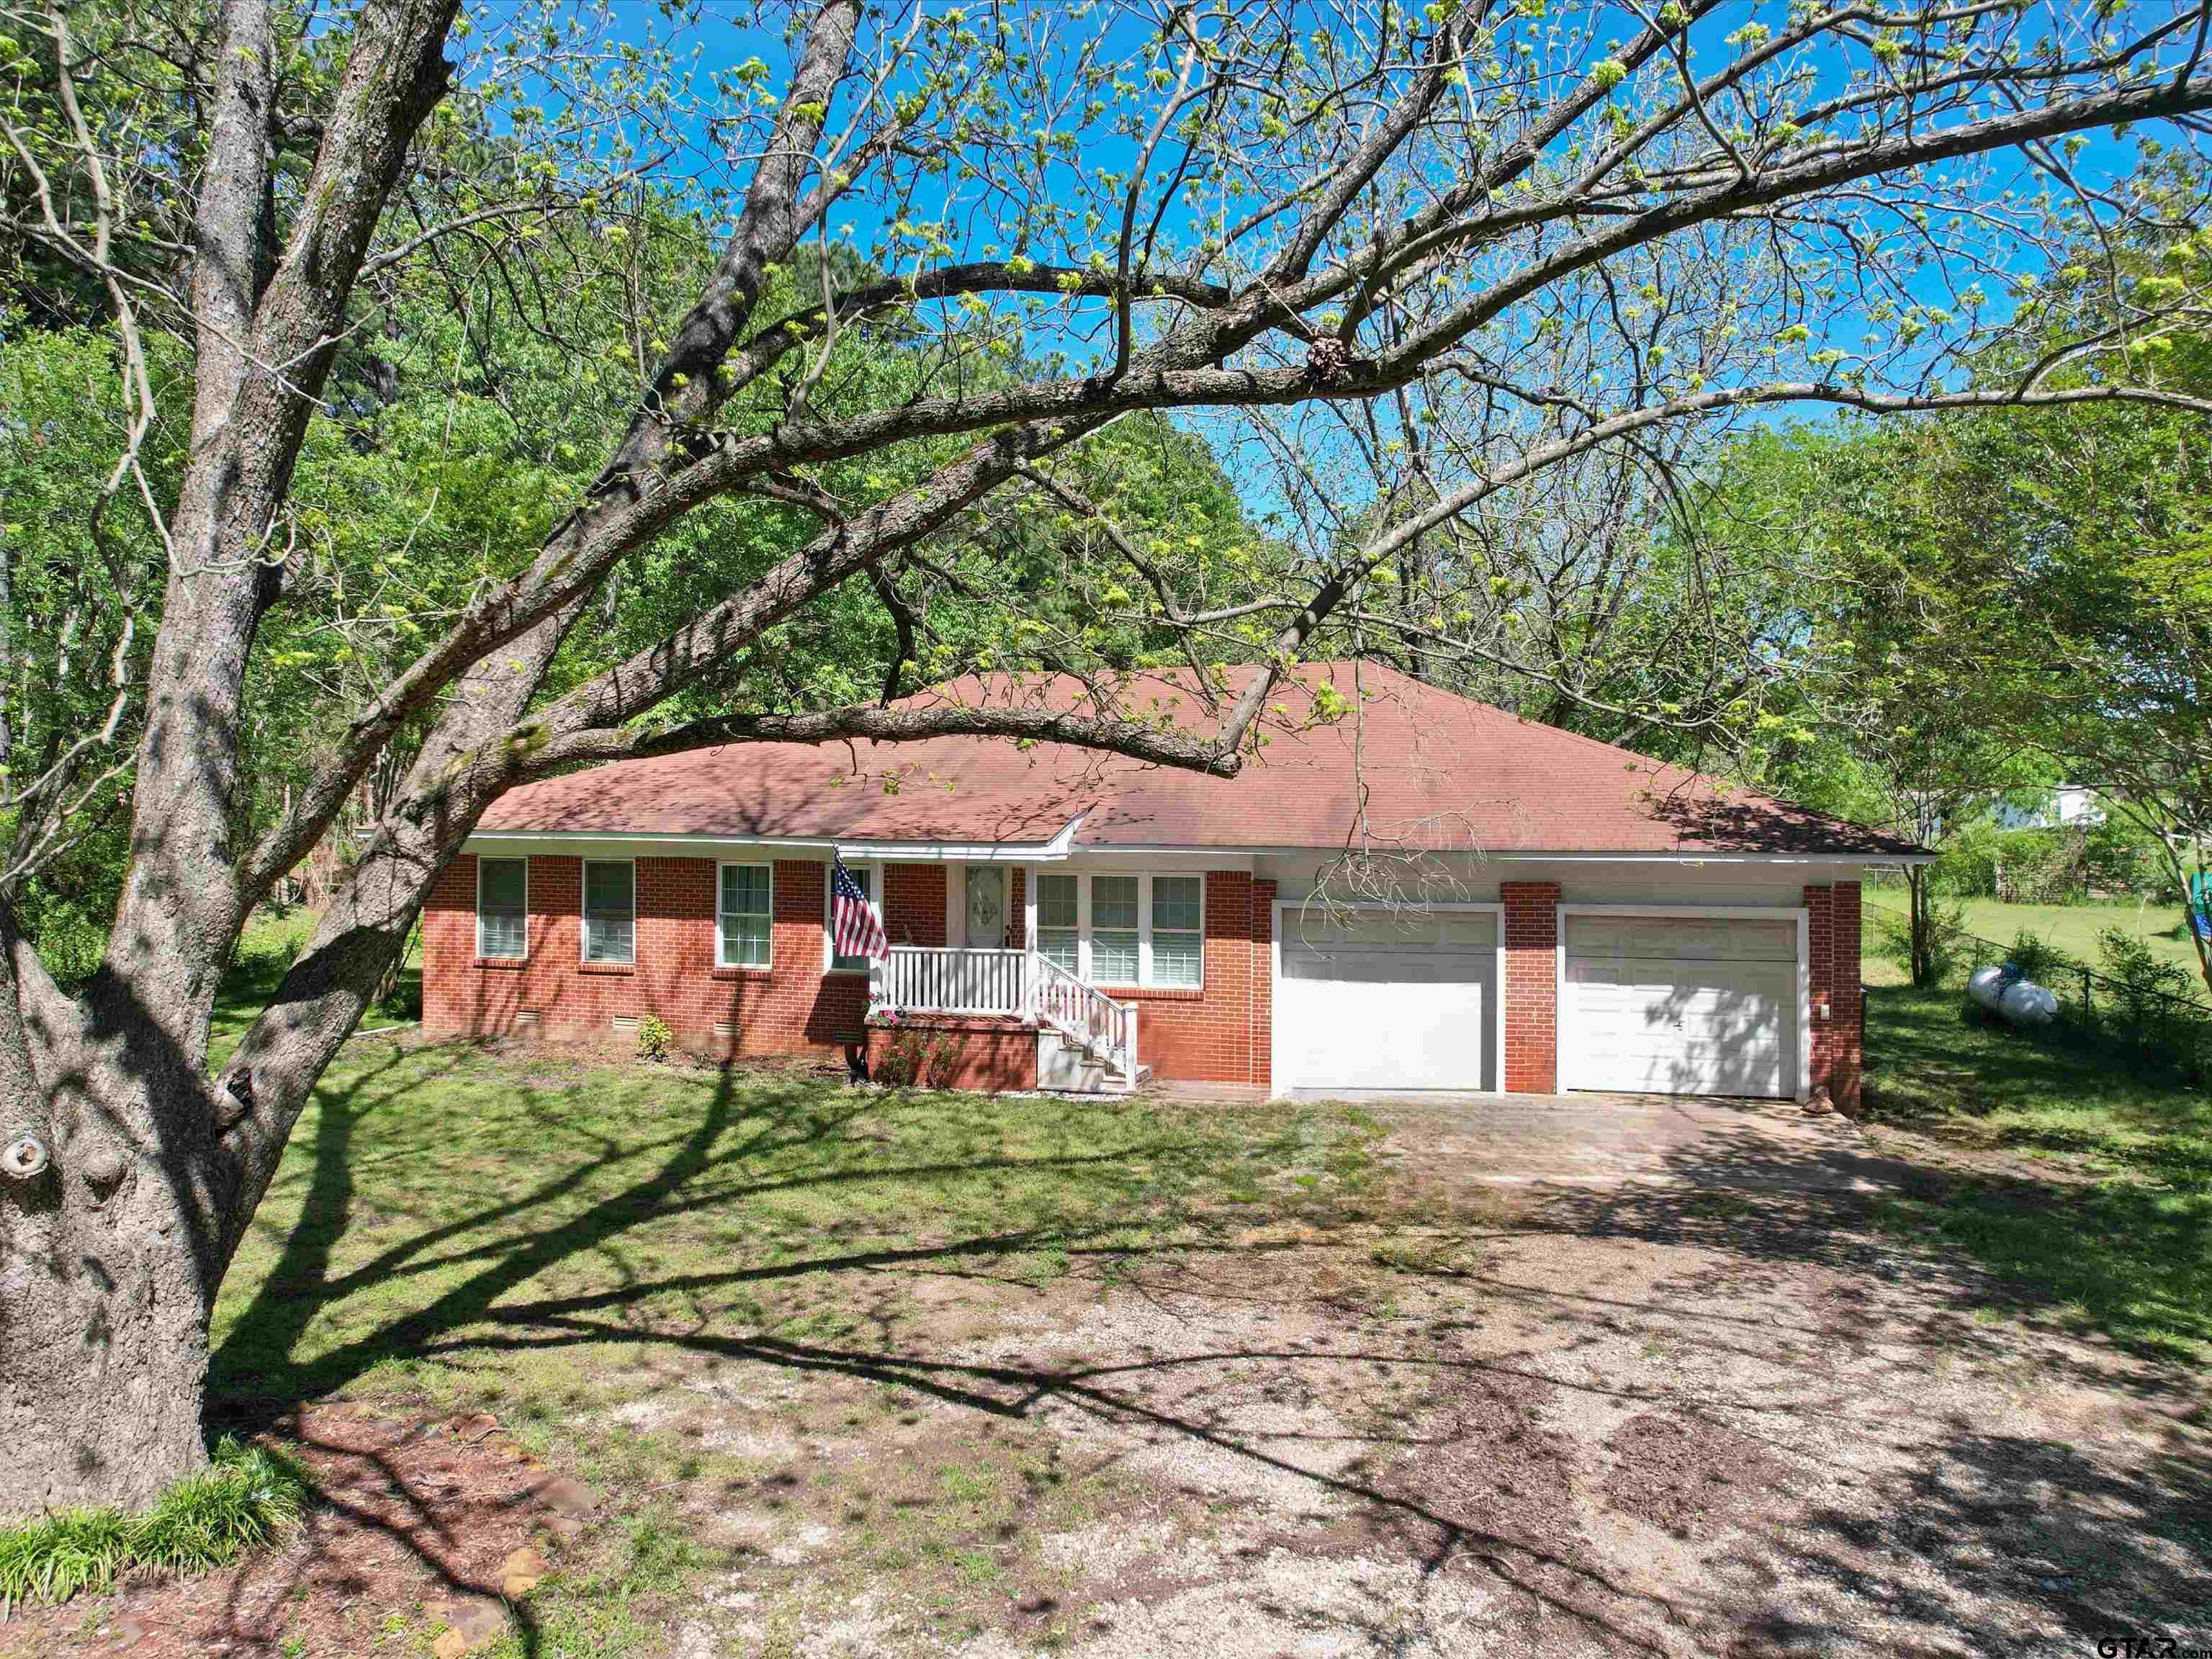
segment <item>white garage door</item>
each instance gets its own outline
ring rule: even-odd
[[[1491,1038],[1496,1004],[1497,922],[1493,913],[1338,912],[1334,918],[1290,906],[1283,913],[1280,975],[1273,1008],[1278,1088],[1407,1091],[1492,1089],[1497,1086]]]
[[[1586,1090],[1785,1097],[1795,1094],[1799,1070],[1797,931],[1795,920],[1570,915],[1566,919],[1565,993],[1560,1039],[1562,1087]]]

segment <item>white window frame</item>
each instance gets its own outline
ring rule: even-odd
[[[580,860],[579,897],[579,965],[592,969],[609,969],[635,966],[638,959],[638,891],[635,859],[586,858]],[[593,866],[623,865],[629,869],[631,893],[630,920],[631,926],[630,952],[627,958],[592,960],[588,954],[591,921],[588,911],[589,874]]]
[[[866,977],[872,972],[872,963],[853,966],[836,965],[834,915],[834,866],[823,865],[823,973]],[[879,919],[884,918],[883,860],[846,860],[848,872],[866,874],[871,902],[875,905]]]
[[[1078,876],[1079,955],[1080,977],[1087,984],[1197,994],[1205,990],[1206,959],[1206,874],[1194,871],[1128,871],[1107,869],[1072,872]],[[1156,874],[1178,879],[1195,878],[1199,884],[1200,979],[1194,983],[1160,984],[1155,976],[1152,951],[1152,885]],[[1133,878],[1138,883],[1139,971],[1136,981],[1100,981],[1095,975],[1092,883],[1095,877]]]
[[[772,861],[732,860],[717,861],[715,880],[715,909],[714,960],[717,969],[759,972],[771,969],[774,963],[775,886],[775,866]],[[725,959],[723,870],[732,868],[764,869],[768,873],[768,961],[757,963],[730,962]]]
[[[1087,952],[1084,921],[1086,905],[1086,884],[1083,872],[1030,866],[1024,879],[1024,931],[1027,948],[1042,952],[1042,934],[1047,927],[1042,906],[1042,881],[1049,877],[1066,876],[1075,884],[1075,915],[1073,928],[1053,927],[1055,932],[1072,931],[1075,935],[1076,962],[1074,969],[1079,978],[1086,978]]]
[[[475,936],[475,957],[478,962],[524,963],[530,958],[530,860],[528,855],[478,856],[476,868]],[[483,879],[485,865],[489,862],[520,862],[524,871],[522,917],[522,951],[514,956],[490,956],[484,951],[483,930]]]

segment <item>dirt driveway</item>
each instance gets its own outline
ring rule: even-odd
[[[249,1570],[0,1626],[0,1653],[422,1653],[447,1625],[485,1615],[481,1659],[1083,1656],[1083,1659],[1279,1659],[1279,1656],[2087,1654],[2123,1634],[2212,1645],[2212,1425],[2203,1376],[2092,1341],[1878,1219],[1890,1194],[1944,1179],[1939,1146],[1775,1106],[1580,1097],[1361,1103],[1358,1165],[1295,1158],[1241,1172],[1176,1241],[1139,1249],[1068,1231],[1058,1249],[1005,1249],[936,1217],[965,1249],[840,1244],[869,1171],[854,1164],[786,1262],[732,1249],[741,1301],[695,1298],[640,1234],[618,1264],[669,1289],[536,1287],[462,1361],[536,1341],[562,1417],[495,1420],[388,1389],[316,1411],[297,1439],[332,1497],[315,1530]],[[329,1603],[315,1641],[233,1640],[290,1597]],[[551,1559],[550,1582],[501,1602],[502,1556],[532,1536]],[[838,1259],[832,1297],[774,1304],[775,1286],[808,1284],[823,1252]],[[2021,1162],[2021,1184],[2064,1179],[2062,1169]],[[571,1345],[607,1310],[605,1345]],[[562,1471],[551,1510],[538,1455]]]
[[[672,1376],[633,1425],[747,1454],[754,1476],[723,1491],[704,1526],[741,1553],[672,1638],[684,1659],[726,1654],[1206,1655],[2081,1653],[2126,1632],[2212,1642],[2212,1454],[2203,1381],[1991,1312],[1992,1290],[1955,1266],[1871,1231],[1867,1206],[1911,1166],[1869,1156],[1854,1127],[1757,1108],[1585,1101],[1385,1105],[1396,1188],[1386,1222],[1326,1237],[1263,1232],[1193,1256],[1084,1264],[1044,1289],[938,1272],[885,1272],[881,1324],[861,1364],[846,1346]]]

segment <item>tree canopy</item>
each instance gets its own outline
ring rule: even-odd
[[[1716,562],[1691,483],[1729,422],[1787,404],[1895,416],[2205,407],[2159,348],[2206,292],[2201,216],[2178,195],[2115,184],[2122,142],[2195,143],[2212,99],[2206,0],[2063,8],[1558,4],[875,7],[840,0],[739,8],[372,0],[337,10],[284,0],[2,3],[0,189],[10,497],[9,565],[40,645],[10,641],[7,866],[0,873],[1,1490],[21,1504],[142,1498],[196,1460],[207,1311],[313,1083],[398,958],[424,896],[501,792],[578,764],[718,743],[981,736],[1073,743],[1224,775],[1256,762],[1275,676],[1315,650],[1386,651],[1444,680],[1511,678],[1565,718],[1734,749],[1796,741],[1795,714],[1769,694],[1827,649],[1825,617],[1761,564]],[[248,915],[334,833],[349,852],[308,948],[220,1066],[210,1066],[213,998]],[[899,703],[902,685],[982,665],[1060,669],[1090,683],[1085,702]],[[1261,666],[1233,700],[1201,674],[1194,719],[1170,722],[1127,690],[1133,666],[1231,659]],[[2077,637],[2125,656],[2104,578],[2064,613]]]

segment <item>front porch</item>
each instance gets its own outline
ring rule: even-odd
[[[870,1076],[879,1080],[941,1087],[999,1089],[1041,1087],[1092,1092],[1129,1092],[1150,1074],[1138,1059],[1138,1010],[1134,1002],[1117,1001],[1036,950],[896,945],[871,967],[866,1049]]]

